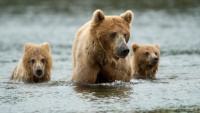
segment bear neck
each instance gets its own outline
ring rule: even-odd
[[[23,77],[23,81],[29,83],[37,83],[49,81],[50,79],[49,75],[44,75],[40,78],[37,77],[32,74],[30,74],[28,75]],[[27,76],[28,76],[28,77],[27,78]]]
[[[34,75],[33,82],[36,83],[45,82],[50,80],[50,79],[49,75],[44,75],[40,78],[39,78],[35,76]]]
[[[36,77],[32,71],[27,71],[30,70],[32,69],[25,69],[23,70],[27,70],[26,71],[23,75],[22,80],[23,82],[32,83],[38,83],[48,81],[50,80],[50,73],[48,73],[45,71],[44,75],[40,78]]]
[[[135,67],[134,72],[134,76],[137,78],[150,78],[154,75],[155,75],[156,72],[158,68],[158,65],[156,65],[150,66],[145,63],[141,63],[135,62],[135,66],[133,67]]]

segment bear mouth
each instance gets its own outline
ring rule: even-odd
[[[116,54],[115,55],[120,58],[124,58],[128,55],[129,51],[129,49],[128,49],[125,51],[121,50],[123,51],[116,51]]]
[[[151,66],[157,65],[158,62],[156,61],[150,61],[149,64]]]
[[[125,58],[128,54],[129,53],[125,53],[119,52],[121,53],[116,53],[116,56],[119,58]]]
[[[38,78],[42,78],[43,74],[42,75],[38,75],[36,74],[34,75]]]
[[[116,55],[120,58],[124,58],[128,55]]]

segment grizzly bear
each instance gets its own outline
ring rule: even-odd
[[[99,83],[112,82],[116,80],[126,81],[130,81],[132,72],[129,53],[129,49],[127,45],[130,35],[130,29],[131,23],[133,19],[133,13],[129,10],[119,16],[105,16],[101,10],[96,10],[93,14],[92,20],[88,22],[79,29],[76,35],[74,43],[72,48],[73,66],[72,83],[77,84],[77,85]]]
[[[133,78],[138,79],[156,79],[156,72],[158,69],[159,62],[160,58],[160,54],[158,45],[157,44],[153,45],[145,45],[133,44],[132,47],[134,55],[132,59]]]
[[[35,45],[30,43],[26,43],[24,49],[24,53],[17,66],[14,70],[10,79],[11,81],[16,82],[20,82],[20,81],[28,83],[36,83],[45,82],[49,81],[51,77],[52,63],[52,59],[50,47],[49,43],[45,42],[42,44]]]

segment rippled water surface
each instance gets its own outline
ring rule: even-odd
[[[21,0],[17,1],[7,0],[0,1],[0,108],[2,113],[28,113],[36,112],[40,113],[47,112],[149,112],[154,113],[167,112],[200,112],[200,22],[200,9],[198,1],[183,0],[178,2],[171,0],[167,1],[161,0],[154,0],[155,4],[144,0],[139,1],[135,0],[117,2],[113,0],[107,2],[87,0],[89,1],[68,1],[60,0],[44,1],[34,0],[26,1]],[[152,44],[157,43],[161,51],[161,59],[158,73],[157,74],[157,80],[133,80],[129,83],[125,83],[118,81],[111,83],[107,83],[80,87],[72,86],[69,81],[72,72],[71,53],[71,49],[74,39],[76,31],[85,23],[91,19],[93,11],[98,8],[103,10],[106,15],[119,15],[129,9],[133,11],[135,16],[131,30],[131,36],[129,44],[136,43],[145,44],[150,43]],[[8,82],[10,76],[22,55],[24,44],[27,42],[40,43],[48,41],[51,45],[54,64],[51,81],[47,83],[35,84],[13,83]]]

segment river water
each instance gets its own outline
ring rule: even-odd
[[[200,113],[200,21],[200,2],[196,1],[184,0],[180,1],[172,0],[167,1],[161,0],[147,1],[143,0],[117,1],[113,0],[109,1],[91,1],[93,0],[83,1],[79,0],[75,1],[54,0],[50,1],[30,0],[31,1],[20,0],[16,1],[8,0],[4,0],[0,2],[0,109],[2,113],[21,113],[66,112],[139,112],[154,113],[183,112]],[[158,43],[161,53],[161,59],[159,69],[157,73],[157,80],[133,80],[129,83],[118,81],[111,83],[98,84],[85,87],[80,87],[72,86],[69,81],[72,71],[71,48],[74,40],[75,34],[80,27],[92,18],[92,14],[97,9],[102,9],[106,15],[119,15],[129,9],[133,11],[135,16],[131,30],[131,37],[129,41],[129,47],[132,43],[147,44],[151,44]],[[12,72],[22,55],[25,42],[40,43],[45,42],[50,42],[54,65],[51,81],[47,83],[32,84],[16,83],[12,83],[8,82]]]

